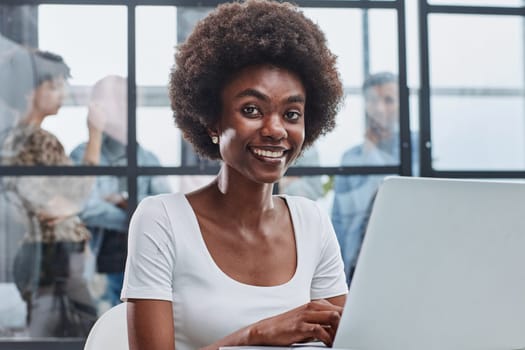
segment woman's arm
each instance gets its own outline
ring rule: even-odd
[[[202,349],[203,350],[216,350],[222,346],[255,345],[287,346],[295,343],[316,340],[322,341],[328,346],[332,345],[342,312],[342,307],[331,303],[326,300],[316,300],[279,315],[262,320],[246,327]],[[341,296],[333,299],[340,300]]]
[[[339,322],[342,310],[342,306],[335,305],[326,300],[316,300],[282,314],[262,320],[239,330],[202,349],[203,350],[217,350],[220,346],[262,345],[285,346],[300,342],[319,340],[329,346],[332,345]],[[170,301],[129,299],[127,309],[128,335],[130,350],[174,350],[174,327],[172,313],[172,305]],[[344,295],[330,299],[338,303],[344,299]]]
[[[342,295],[330,298],[326,298],[325,300],[326,300],[332,304],[342,307],[344,307],[346,300],[346,294],[345,294],[343,295]]]
[[[174,343],[174,328],[172,312],[172,303],[168,301],[144,299],[127,299],[127,316],[128,338],[130,350],[172,350],[175,348]]]

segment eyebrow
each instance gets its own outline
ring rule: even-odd
[[[269,101],[270,99],[268,96],[255,89],[254,89],[249,88],[242,91],[235,96],[236,98],[249,97],[254,97],[261,100],[265,101]],[[286,100],[287,103],[305,103],[305,97],[301,95],[291,95],[293,96],[289,96]]]
[[[270,100],[268,99],[270,98],[266,95],[257,90],[249,88],[240,92],[235,96],[236,98],[249,97],[253,97],[266,101]]]
[[[305,97],[302,95],[294,95],[289,97],[288,96],[287,101],[289,103],[305,103]]]

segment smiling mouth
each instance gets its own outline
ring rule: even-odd
[[[279,159],[283,158],[283,157],[287,151],[287,150],[283,149],[277,150],[270,150],[258,148],[251,148],[251,152],[258,157],[266,158],[267,159]]]

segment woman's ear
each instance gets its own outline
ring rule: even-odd
[[[213,144],[219,144],[219,133],[216,128],[207,128],[208,135],[209,135]]]

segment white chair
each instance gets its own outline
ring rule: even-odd
[[[128,350],[129,348],[128,342],[127,321],[126,311],[127,303],[122,303],[113,307],[100,316],[93,326],[88,335],[85,343],[84,350],[100,350],[104,349],[119,350]]]

